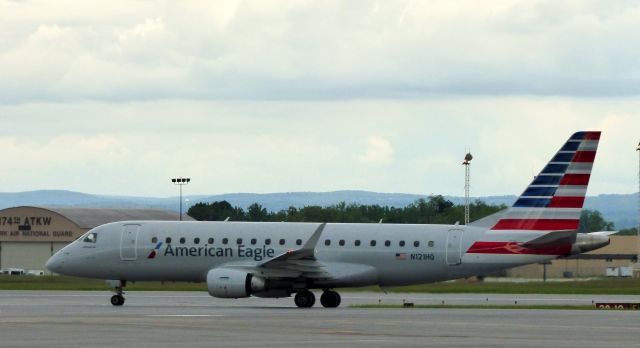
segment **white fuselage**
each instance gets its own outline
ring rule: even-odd
[[[137,281],[153,280],[206,282],[207,272],[214,268],[229,267],[253,269],[261,263],[288,251],[300,248],[312,235],[319,224],[313,223],[194,222],[131,221],[106,224],[89,231],[98,237],[93,241],[85,241],[82,237],[61,250],[47,264],[48,268],[57,273],[92,278]],[[449,225],[381,224],[336,224],[326,224],[315,248],[315,258],[332,279],[319,279],[306,286],[312,287],[343,287],[373,285],[390,286],[426,283],[489,273],[514,266],[554,259],[557,255],[466,253],[476,241],[505,241],[505,236],[478,227]],[[510,237],[508,241],[525,241],[532,237],[524,234],[519,238]]]

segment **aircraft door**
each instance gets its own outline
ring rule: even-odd
[[[126,261],[132,261],[137,259],[137,241],[140,225],[134,224],[128,224],[123,226],[121,237],[120,252],[121,260]]]
[[[459,229],[450,229],[447,234],[446,251],[446,261],[448,265],[457,265],[461,264],[462,250],[462,238],[463,230]]]

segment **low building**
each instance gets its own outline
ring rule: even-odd
[[[583,277],[606,276],[608,268],[635,267],[637,263],[639,241],[637,236],[616,236],[614,235],[610,237],[611,243],[607,246],[600,249],[582,254],[554,260],[546,265],[546,277],[551,278],[576,277]],[[539,264],[532,264],[511,269],[506,272],[506,276],[513,277],[539,279],[543,278],[545,269],[545,265]]]
[[[111,222],[131,220],[179,220],[179,214],[171,211],[156,209],[121,209],[99,208],[47,207],[20,206],[0,210],[0,270],[16,269],[42,271],[49,274],[44,265],[50,256],[91,229],[100,225]],[[193,220],[190,218],[185,216],[185,220]]]

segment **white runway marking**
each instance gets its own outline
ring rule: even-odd
[[[156,315],[145,315],[148,317],[223,317],[226,315],[214,314],[160,314]]]

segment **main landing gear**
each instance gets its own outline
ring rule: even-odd
[[[125,299],[123,295],[123,289],[126,285],[126,281],[107,281],[107,284],[114,288],[115,293],[116,294],[111,297],[110,302],[113,306],[121,306],[125,303]]]
[[[328,308],[335,308],[339,306],[341,302],[341,298],[339,294],[337,292],[329,290],[325,290],[321,296],[320,301],[323,307]]]
[[[310,291],[306,290],[302,290],[302,291],[297,292],[295,296],[294,301],[296,305],[297,306],[301,308],[308,308],[312,307],[315,303],[315,295]]]
[[[315,296],[312,291],[307,290],[303,290],[296,293],[294,301],[297,307],[304,308],[308,308],[312,307],[315,303]],[[334,308],[339,306],[341,302],[341,297],[337,292],[330,290],[324,290],[320,298],[320,302],[324,308]]]

